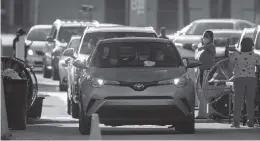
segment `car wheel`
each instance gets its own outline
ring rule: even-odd
[[[53,67],[52,72],[52,77],[53,75],[52,79],[55,80],[59,80],[59,70],[53,66],[52,69]]]
[[[79,132],[83,135],[88,135],[90,134],[91,124],[91,117],[84,116],[82,109],[80,108],[79,123]]]
[[[69,103],[71,103],[68,97],[67,98],[67,114],[70,115],[71,115],[71,104]]]
[[[51,74],[52,75],[50,70],[47,69],[45,65],[43,68],[43,77],[46,78],[51,78]]]
[[[70,104],[71,110],[71,114],[72,118],[74,118],[78,119],[79,117],[79,105],[72,100],[71,101],[71,106]]]
[[[194,134],[195,132],[195,124],[194,117],[192,120],[188,121],[179,122],[177,125],[176,123],[175,130],[185,134]]]
[[[60,82],[59,80],[59,90],[62,91],[67,91],[67,85],[62,84],[61,80]]]

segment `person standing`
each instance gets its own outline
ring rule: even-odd
[[[163,26],[160,30],[160,34],[159,38],[168,39],[169,39],[166,35],[166,28],[164,27]]]
[[[198,69],[198,73],[197,82],[195,82],[200,84],[196,86],[199,86],[201,91],[197,92],[199,103],[199,110],[197,118],[202,119],[208,118],[207,117],[207,103],[205,95],[203,90],[205,82],[202,81],[206,81],[205,78],[207,75],[209,71],[213,66],[215,62],[215,58],[216,52],[215,46],[213,43],[214,39],[214,35],[212,31],[208,30],[206,30],[203,35],[203,37],[199,47],[197,48],[195,56],[195,59],[199,60],[203,63],[202,64]]]
[[[239,51],[234,51],[233,53],[229,55],[229,59],[232,64],[234,67],[233,71],[234,81],[233,79],[234,85],[235,96],[234,99],[234,105],[233,122],[231,126],[232,127],[239,128],[240,126],[241,108],[242,110],[243,97],[245,97],[246,104],[246,108],[248,120],[247,123],[248,127],[253,127],[254,125],[254,110],[255,106],[254,103],[254,99],[256,95],[257,80],[256,79],[256,66],[259,70],[260,66],[260,56],[254,53],[253,48],[254,44],[252,39],[250,38],[244,38],[241,43],[241,50]]]

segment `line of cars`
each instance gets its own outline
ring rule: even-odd
[[[201,64],[194,59],[182,61],[182,58],[174,44],[169,40],[160,39],[154,29],[149,27],[133,27],[123,26],[119,27],[100,27],[86,28],[81,38],[78,49],[72,48],[68,48],[62,54],[70,58],[65,60],[63,66],[67,66],[68,74],[68,113],[74,118],[79,118],[79,130],[81,134],[89,134],[90,130],[91,117],[93,113],[98,113],[100,118],[100,122],[106,125],[114,126],[129,125],[142,125],[146,124],[161,125],[174,125],[178,131],[186,133],[194,133],[195,129],[194,116],[194,107],[195,97],[194,85],[190,78],[186,74],[188,68],[196,67]]]

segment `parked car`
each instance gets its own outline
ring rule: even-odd
[[[186,49],[191,50],[192,50],[192,44],[199,42],[205,30],[210,29],[229,29],[242,30],[245,28],[251,28],[256,26],[255,24],[248,21],[237,19],[199,19],[201,20],[197,20],[188,25],[176,33],[175,34],[175,35],[170,36],[173,41],[176,45],[179,45]]]
[[[158,38],[158,36],[156,32],[153,28],[149,27],[134,27],[122,26],[120,27],[96,27],[90,28],[85,30],[84,34],[81,40],[80,46],[78,52],[73,49],[71,49],[65,50],[64,55],[70,56],[70,60],[68,66],[68,77],[69,75],[68,82],[68,102],[67,108],[68,114],[72,115],[73,118],[78,118],[79,112],[78,114],[79,109],[78,106],[79,94],[78,96],[79,91],[78,87],[79,83],[78,79],[80,75],[81,69],[78,69],[73,66],[73,63],[76,58],[88,58],[92,52],[98,41],[101,40],[109,38],[120,37],[153,37]]]
[[[29,47],[27,54],[27,60],[30,65],[36,67],[42,67],[43,61],[43,57],[45,53],[44,51],[46,46],[46,38],[49,34],[51,30],[52,25],[34,25],[29,31],[25,39],[26,44],[30,46]]]
[[[69,76],[67,68],[68,67],[67,64],[68,60],[69,62],[69,57],[67,56],[61,55],[61,57],[59,61],[59,74],[60,78],[59,83],[59,90],[62,91],[67,91],[68,82],[68,78]],[[76,51],[78,49],[81,37],[82,36],[75,35],[73,36],[72,36],[69,43],[68,44],[67,49],[73,48]]]
[[[195,94],[194,83],[186,74],[186,68],[198,67],[201,63],[196,60],[185,60],[183,64],[180,54],[172,42],[168,40],[158,38],[130,37],[128,38],[117,38],[100,41],[88,61],[79,60],[74,62],[74,65],[79,68],[84,68],[84,74],[81,76],[79,108],[80,106],[79,127],[80,134],[89,134],[91,125],[91,115],[96,112],[99,116],[100,122],[106,125],[114,126],[127,125],[173,125],[177,131],[188,133],[195,133],[194,110]]]

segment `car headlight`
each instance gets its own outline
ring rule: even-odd
[[[90,83],[93,87],[98,88],[104,85],[117,85],[120,83],[116,81],[111,81],[98,78],[89,78]]]
[[[29,54],[27,55],[33,55],[34,54],[33,50],[29,49],[27,53]]]
[[[167,80],[166,80],[158,82],[159,85],[169,85],[173,84],[178,87],[182,87],[186,85],[187,81],[187,77],[185,76],[183,76],[178,78]]]
[[[183,47],[183,44],[181,43],[174,43],[176,47]]]

